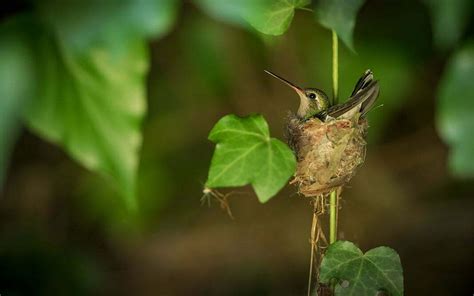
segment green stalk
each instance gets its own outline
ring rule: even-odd
[[[333,29],[332,32],[332,71],[333,91],[333,105],[337,104],[338,102],[338,39],[337,34]]]
[[[333,29],[332,32],[332,69],[333,91],[333,104],[337,104],[338,100],[338,39],[337,34]],[[330,231],[329,240],[330,244],[334,243],[337,239],[337,210],[338,212],[337,203],[337,190],[333,190],[330,194],[330,213],[329,211],[330,219]]]
[[[337,239],[337,190],[333,190],[330,194],[330,211],[329,216],[330,214],[330,231],[329,240],[330,244],[334,243]]]

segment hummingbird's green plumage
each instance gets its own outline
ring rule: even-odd
[[[361,118],[370,110],[377,98],[379,93],[379,88],[378,81],[374,80],[373,73],[368,69],[358,81],[351,95],[347,101],[343,103],[331,106],[327,95],[322,90],[315,88],[304,88],[299,87],[285,79],[269,71],[265,70],[265,72],[285,83],[296,91],[300,98],[300,105],[296,116],[303,121],[313,117],[317,117],[323,121],[325,121],[329,118],[351,118],[359,111]]]

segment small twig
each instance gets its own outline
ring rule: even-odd
[[[319,224],[319,235],[321,236],[321,240],[324,242],[324,246],[320,246],[321,249],[325,249],[328,245],[328,242],[326,237],[323,231],[321,226]]]
[[[317,239],[316,236],[317,220],[316,203],[314,206],[312,223],[311,230],[311,248],[310,265],[308,283],[308,296],[311,296],[312,281],[313,273],[314,257],[316,246]],[[318,236],[319,238],[319,234],[318,232]]]
[[[328,244],[321,225],[319,222],[319,217],[325,213],[325,197],[322,195],[318,195],[320,196],[313,197],[312,201],[313,209],[313,217],[312,221],[310,242],[311,246],[310,266],[309,270],[308,287],[308,296],[311,295],[311,291],[313,278],[317,279],[318,284],[319,274],[317,271],[315,273],[315,266],[319,266],[322,259],[322,253],[318,253],[318,250],[322,250],[326,248]]]

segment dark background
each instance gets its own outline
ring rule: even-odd
[[[301,85],[321,88],[331,93],[331,33],[316,24],[311,13],[299,10],[288,32],[280,37],[267,37],[211,19],[191,3],[185,2],[173,30],[165,38],[150,43],[152,64],[148,82],[149,113],[143,126],[144,136],[139,178],[140,213],[130,214],[115,189],[103,178],[85,170],[57,147],[24,130],[15,147],[0,204],[0,294],[6,295],[302,295],[306,293],[310,246],[308,242],[311,219],[310,201],[297,195],[294,187],[288,186],[267,204],[259,204],[251,188],[236,188],[230,200],[234,221],[214,202],[210,208],[201,204],[202,189],[214,147],[207,139],[208,132],[219,118],[228,113],[243,115],[260,112],[268,120],[273,136],[282,139],[287,110],[297,110],[298,98],[291,90],[264,73],[262,69],[270,69]],[[453,179],[448,170],[448,148],[439,137],[436,127],[436,92],[443,70],[452,51],[439,51],[433,45],[430,18],[426,7],[419,1],[367,1],[358,16],[354,39],[357,53],[352,53],[341,44],[340,60],[341,98],[347,97],[358,76],[370,67],[381,83],[380,106],[370,113],[369,145],[366,162],[345,190],[340,214],[339,237],[355,242],[363,251],[381,245],[391,246],[399,253],[403,264],[406,295],[469,295],[473,294],[474,181]],[[30,8],[26,3],[2,5],[2,18]],[[464,40],[473,37],[473,23],[471,18]]]

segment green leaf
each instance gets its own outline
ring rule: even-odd
[[[20,124],[22,108],[31,96],[33,92],[35,80],[34,73],[34,56],[30,49],[29,39],[24,30],[28,24],[24,24],[22,20],[15,18],[2,24],[0,28],[0,132],[0,190],[13,144],[18,134]]]
[[[366,0],[317,0],[315,6],[315,14],[318,21],[321,25],[331,30],[334,30],[341,39],[350,49],[354,51],[353,42],[353,33],[356,21],[356,17],[359,10]]]
[[[131,34],[136,37],[160,37],[169,31],[176,18],[178,5],[178,0],[135,0],[113,1],[95,1],[91,0],[79,1],[73,1],[37,0],[36,6],[42,20],[50,26],[65,42],[78,48],[86,48],[93,42],[107,38],[118,43],[123,42],[123,38],[129,38]]]
[[[441,137],[447,142],[451,149],[450,150],[449,162],[451,170],[455,175],[462,177],[474,177],[474,159],[471,157],[474,150],[474,138],[471,133],[474,129],[474,85],[472,80],[474,76],[474,42],[470,42],[452,56],[443,75],[438,91],[437,126]]]
[[[378,247],[370,250],[364,254],[360,249],[351,242],[347,241],[337,241],[329,246],[322,261],[320,271],[320,281],[325,284],[329,284],[334,279],[337,281],[335,295],[339,296],[350,295],[377,295],[377,291],[385,291],[391,296],[403,295],[403,272],[399,256],[393,249],[386,247]]]
[[[424,0],[430,11],[434,38],[434,42],[437,48],[444,50],[451,48],[460,40],[469,20],[472,9],[472,0]]]
[[[260,2],[260,4],[253,13],[249,13],[243,17],[256,29],[264,34],[273,35],[282,35],[289,27],[294,15],[295,9],[304,7],[310,3],[310,0],[281,0],[265,1],[266,0]]]
[[[209,135],[209,139],[217,145],[213,156],[206,186],[210,188],[243,186],[248,184],[252,185],[261,203],[265,203],[281,189],[295,171],[296,163],[295,157],[287,145],[276,139],[270,137],[268,125],[261,115],[253,115],[243,118],[233,115],[226,115],[216,124]]]
[[[77,52],[68,44],[45,33],[39,36],[37,41],[36,56],[38,63],[39,77],[37,94],[25,114],[25,118],[29,126],[40,135],[65,148],[71,156],[90,169],[110,176],[118,185],[130,206],[134,206],[135,181],[142,138],[140,128],[142,119],[146,111],[145,90],[145,77],[148,66],[148,59],[145,42],[141,39],[130,39],[118,48],[106,42],[97,43],[86,51]]]

